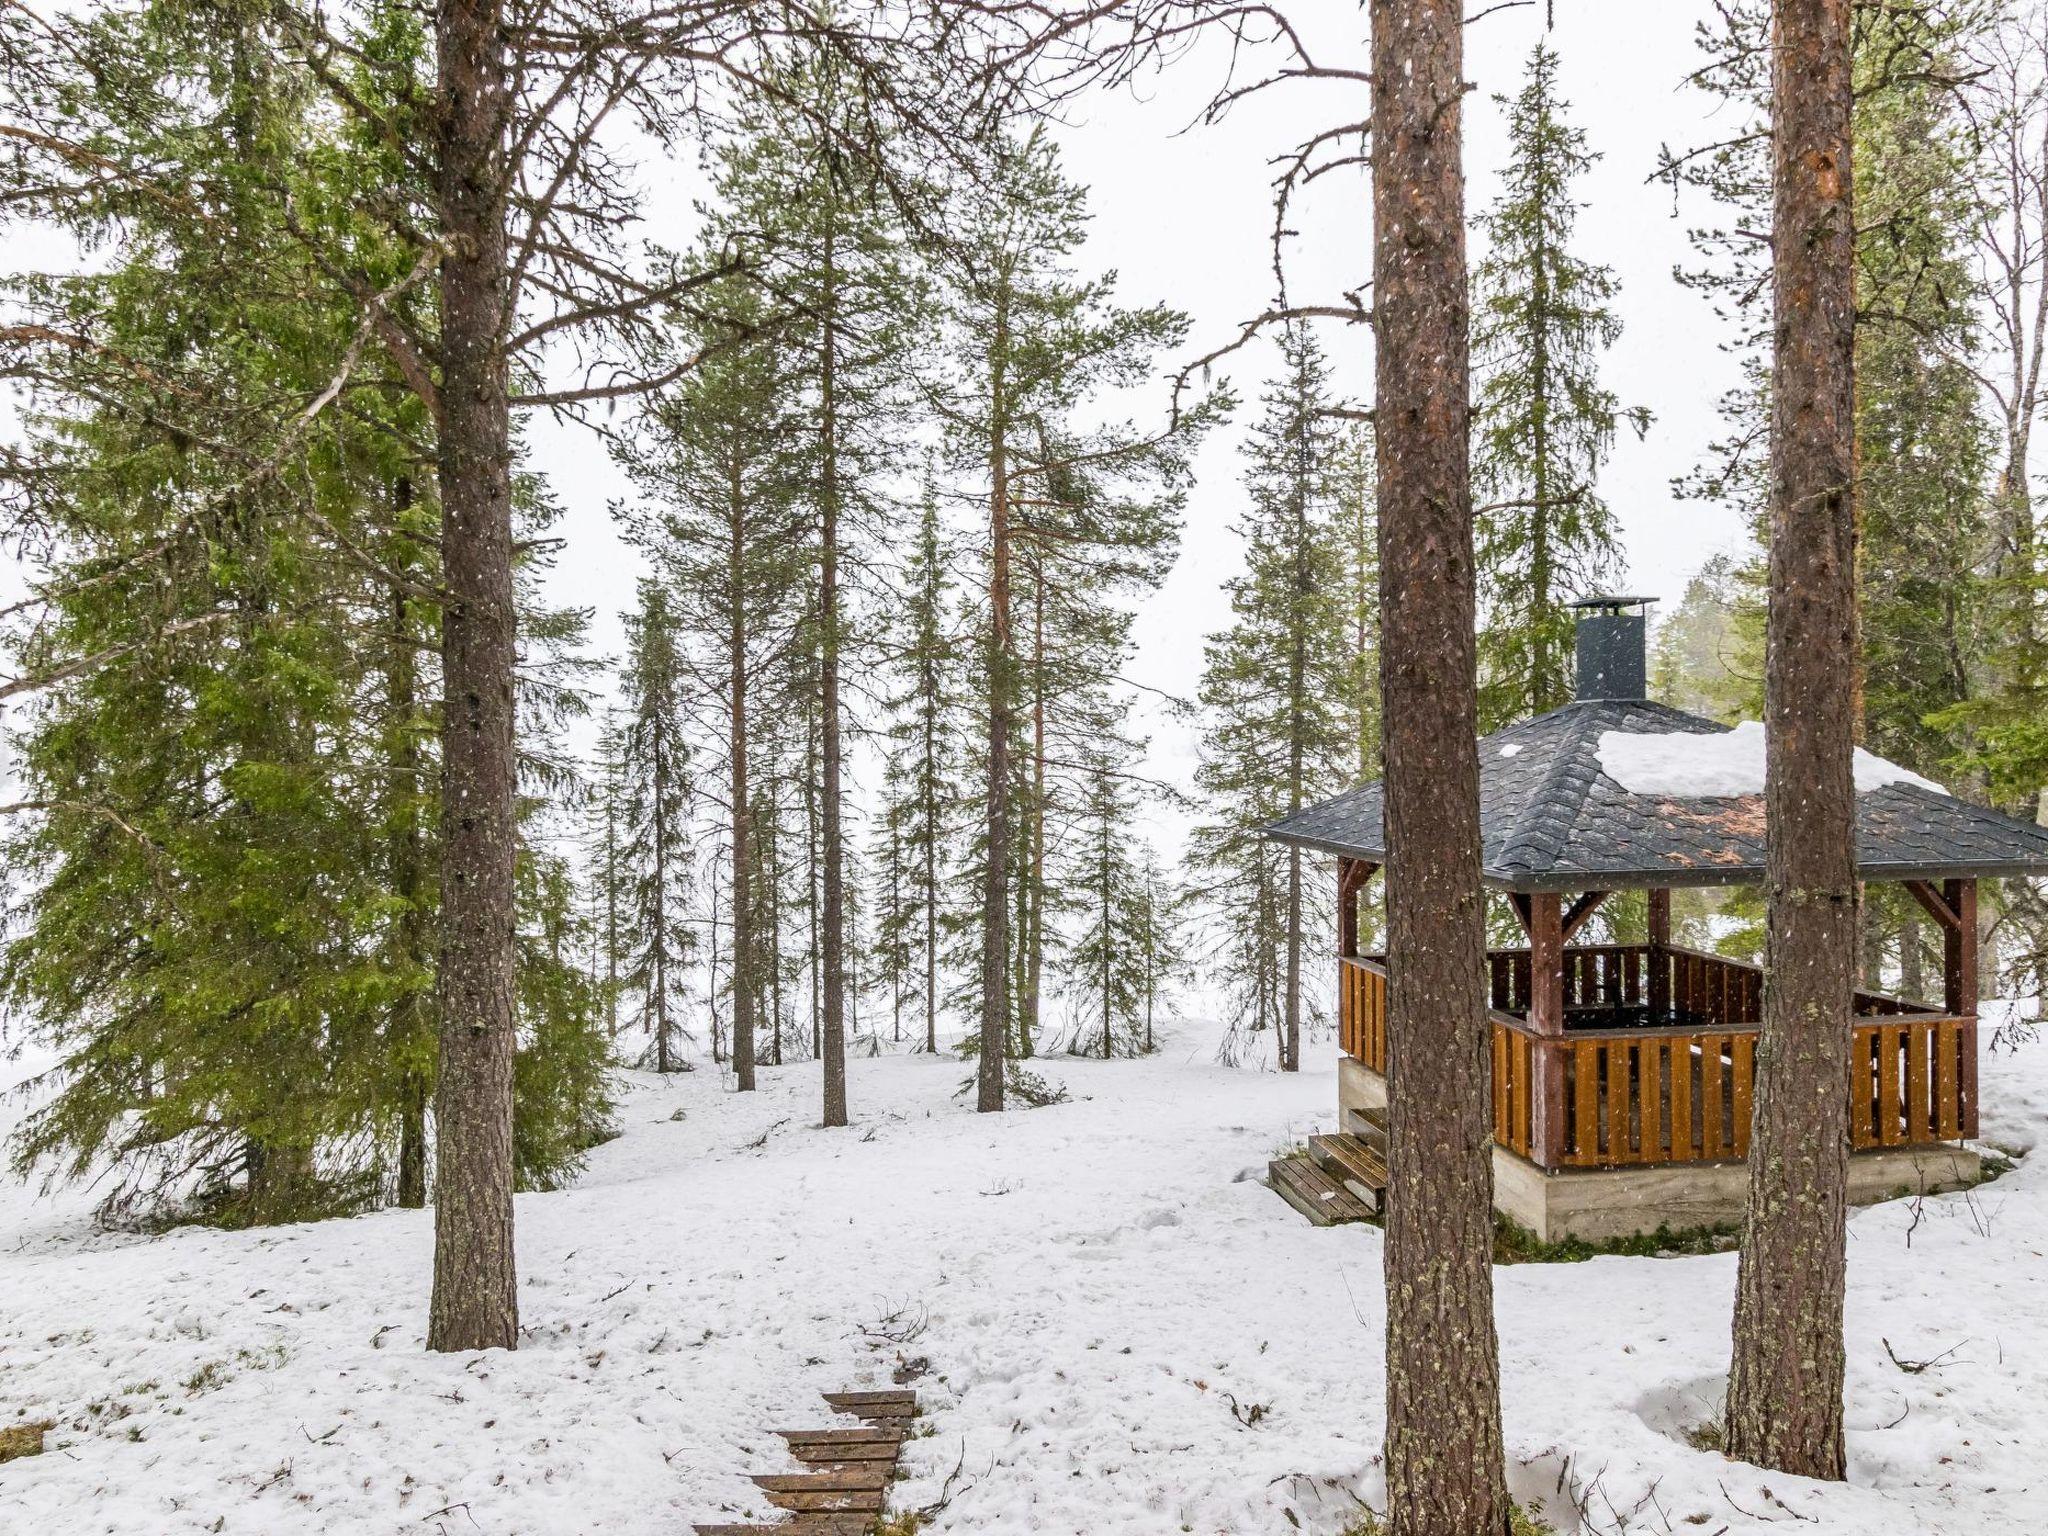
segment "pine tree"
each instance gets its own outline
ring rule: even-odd
[[[808,776],[816,869],[814,969],[819,1053],[824,1061],[823,1124],[846,1125],[845,1052],[849,918],[844,668],[862,649],[847,579],[860,571],[848,551],[880,539],[888,525],[880,484],[897,446],[903,369],[917,293],[878,164],[850,164],[844,146],[877,111],[866,78],[842,67],[832,49],[805,52],[778,83],[780,99],[797,105],[763,113],[725,163],[718,188],[734,230],[759,245],[763,278],[789,309],[776,343],[788,372],[804,384],[787,418],[805,441],[790,470],[794,490],[811,513],[816,567],[808,639],[815,652],[815,773]]]
[[[694,957],[695,935],[689,910],[692,868],[689,827],[692,786],[685,722],[685,683],[675,618],[664,583],[642,579],[636,609],[627,622],[628,658],[622,681],[626,704],[622,767],[626,784],[622,854],[631,892],[632,938],[625,984],[639,1000],[637,1023],[652,1038],[646,1057],[663,1074],[688,1068],[680,1047],[692,1037],[682,1022],[687,987],[686,972]]]
[[[1848,1184],[1848,1104],[1840,1088],[1848,1069],[1856,946],[1855,794],[1851,771],[1855,717],[1855,377],[1856,329],[1852,47],[1847,8],[1825,0],[1776,0],[1772,71],[1775,274],[1770,575],[1766,682],[1768,951],[1724,1447],[1735,1458],[1808,1477],[1839,1480],[1844,1474],[1843,1410],[1845,1249]]]
[[[1515,98],[1496,97],[1507,110],[1509,157],[1499,198],[1478,222],[1490,246],[1476,269],[1472,343],[1479,380],[1474,402],[1475,493],[1489,503],[1475,517],[1484,624],[1480,644],[1482,731],[1555,708],[1570,699],[1573,626],[1567,598],[1606,582],[1620,558],[1613,520],[1597,489],[1598,473],[1624,415],[1642,432],[1648,414],[1624,409],[1598,379],[1599,356],[1618,339],[1621,323],[1610,306],[1618,288],[1610,270],[1572,252],[1577,212],[1572,186],[1596,160],[1557,94],[1557,54],[1540,41],[1529,57],[1524,88]]]
[[[1498,1352],[1492,1305],[1492,1217],[1483,899],[1480,866],[1472,500],[1464,416],[1470,396],[1462,163],[1463,7],[1452,0],[1372,0],[1372,32],[1376,376],[1383,617],[1391,642],[1382,650],[1389,983],[1386,1280],[1386,1473],[1393,1536],[1495,1536],[1511,1526],[1501,1434]]]
[[[1123,422],[1084,428],[1078,418],[1097,390],[1136,383],[1185,332],[1185,318],[1163,308],[1121,309],[1112,305],[1110,280],[1078,281],[1070,266],[1086,232],[1083,199],[1061,176],[1050,141],[1040,132],[990,146],[990,168],[962,190],[952,216],[965,235],[948,269],[959,378],[941,407],[956,462],[982,477],[986,490],[985,576],[977,600],[981,641],[974,674],[984,702],[985,731],[980,742],[986,815],[973,853],[981,880],[980,919],[970,940],[977,987],[978,1109],[1000,1111],[1004,1100],[1004,1058],[1017,1025],[1019,930],[1035,944],[1029,892],[1018,883],[1033,872],[1037,844],[1020,842],[1019,775],[1033,785],[1048,756],[1019,735],[1027,689],[1019,627],[1020,572],[1029,558],[1114,585],[1156,567],[1176,525],[1177,492],[1189,450],[1223,403],[1213,398],[1180,413],[1164,432],[1148,435]],[[1021,951],[1028,986],[1033,950]],[[1021,892],[1026,922],[1015,921]]]
[[[1347,785],[1358,762],[1367,723],[1359,718],[1362,626],[1371,607],[1356,585],[1363,571],[1363,499],[1337,495],[1338,437],[1329,424],[1331,401],[1324,361],[1307,329],[1295,326],[1281,336],[1281,374],[1264,397],[1264,412],[1246,446],[1247,511],[1236,529],[1246,546],[1243,574],[1226,581],[1233,623],[1208,639],[1201,692],[1205,736],[1195,782],[1210,815],[1192,835],[1189,855],[1221,924],[1216,966],[1230,998],[1233,1053],[1240,1033],[1274,1029],[1280,1068],[1297,1070],[1306,1003],[1305,966],[1328,925],[1328,913],[1308,893],[1301,851],[1267,842],[1260,828]]]

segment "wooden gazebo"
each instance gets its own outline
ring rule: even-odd
[[[1739,1219],[1764,976],[1760,968],[1671,941],[1672,889],[1760,882],[1764,869],[1761,727],[1729,727],[1646,700],[1642,616],[1634,599],[1596,599],[1582,606],[1576,701],[1480,741],[1483,878],[1511,904],[1527,943],[1489,952],[1496,1190],[1500,1207],[1542,1237],[1599,1236]],[[1944,945],[1940,1001],[1858,992],[1849,1082],[1853,1199],[1955,1187],[1975,1180],[1977,1117],[1977,880],[1989,876],[2048,873],[2048,830],[1971,804],[1881,759],[1858,753],[1858,873],[1904,886],[1935,921]],[[1340,1181],[1372,1166],[1382,1135],[1386,1054],[1384,957],[1359,952],[1360,901],[1384,857],[1380,786],[1373,783],[1289,817],[1269,830],[1275,838],[1336,855],[1338,873],[1342,1132],[1325,1158]],[[1646,943],[1575,943],[1606,899],[1629,889],[1647,892]]]

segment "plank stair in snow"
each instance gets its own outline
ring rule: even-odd
[[[1322,1226],[1369,1220],[1375,1212],[1347,1187],[1309,1156],[1296,1154],[1273,1160],[1269,1165],[1269,1183],[1278,1194],[1316,1225]]]
[[[1387,1148],[1387,1112],[1384,1106],[1357,1106],[1344,1111],[1344,1119],[1351,1134],[1368,1145],[1384,1160]]]
[[[1387,1182],[1387,1171],[1382,1151],[1363,1138],[1352,1135],[1313,1135],[1309,1140],[1309,1157],[1376,1213],[1381,1209],[1383,1193]]]
[[[879,1520],[909,1426],[917,1411],[916,1394],[908,1390],[827,1392],[824,1400],[836,1411],[863,1421],[856,1427],[778,1430],[793,1457],[806,1469],[792,1473],[757,1474],[751,1478],[770,1503],[791,1513],[789,1520],[770,1524],[698,1524],[696,1536],[868,1536]]]

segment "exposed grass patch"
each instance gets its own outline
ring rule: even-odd
[[[1518,1504],[1510,1504],[1512,1536],[1555,1536],[1554,1528]],[[1390,1528],[1384,1517],[1367,1510],[1351,1525],[1346,1527],[1341,1536],[1385,1536]]]
[[[1660,1257],[1686,1256],[1732,1251],[1739,1246],[1740,1229],[1732,1224],[1675,1229],[1661,1225],[1653,1232],[1596,1242],[1572,1238],[1544,1243],[1528,1230],[1496,1212],[1494,1254],[1496,1264],[1583,1262],[1601,1256]]]
[[[1687,1444],[1699,1451],[1720,1452],[1724,1450],[1725,1437],[1724,1426],[1719,1419],[1711,1419],[1689,1427],[1682,1434]]]
[[[44,1435],[54,1427],[54,1421],[39,1420],[0,1427],[0,1463],[44,1453]]]

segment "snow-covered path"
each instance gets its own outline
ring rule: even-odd
[[[0,1466],[0,1533],[485,1533],[687,1533],[690,1521],[764,1512],[742,1474],[773,1465],[773,1426],[813,1422],[821,1389],[888,1382],[901,1356],[916,1360],[932,1433],[909,1447],[899,1506],[950,1497],[933,1528],[966,1533],[1336,1533],[1380,1495],[1379,1233],[1363,1228],[1313,1230],[1256,1180],[1269,1156],[1333,1120],[1329,1047],[1297,1079],[1213,1066],[1211,1033],[1190,1025],[1150,1061],[1044,1063],[1076,1096],[1052,1108],[981,1118],[953,1095],[967,1073],[953,1060],[891,1056],[852,1065],[853,1128],[815,1129],[816,1069],[771,1070],[750,1099],[727,1093],[713,1072],[632,1081],[614,1141],[575,1190],[519,1199],[525,1345],[517,1354],[436,1358],[422,1352],[430,1219],[404,1212],[250,1234],[187,1230],[147,1241],[90,1234],[82,1195],[0,1190],[0,1420],[55,1418],[48,1454]],[[1757,1474],[1683,1440],[1708,1413],[1725,1363],[1734,1256],[1516,1267],[1497,1272],[1507,1433],[1517,1493],[1572,1530],[1574,1489],[1594,1531],[2036,1534],[2048,1525],[2048,1159],[2032,1159],[1978,1195],[1875,1207],[1852,1220],[1848,1487]],[[1987,1136],[2030,1148],[2048,1125],[2048,1044],[1986,1064]]]

